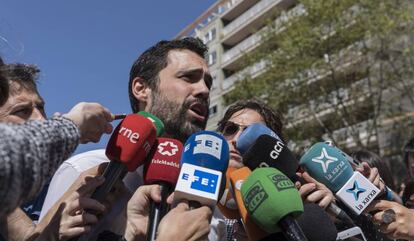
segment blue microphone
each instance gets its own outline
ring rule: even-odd
[[[225,181],[225,173],[226,173],[229,161],[229,147],[227,142],[222,135],[211,131],[201,131],[190,136],[184,145],[184,151],[181,158],[181,168],[178,180],[176,185],[174,197],[174,201],[186,200],[190,201],[190,206],[200,206],[205,205],[214,208],[218,200],[222,185],[222,180]]]
[[[241,155],[244,155],[248,150],[255,142],[261,135],[268,135],[280,141],[282,141],[280,137],[273,131],[269,128],[263,124],[259,123],[256,123],[249,126],[242,132],[237,141],[236,146],[237,150],[239,151]]]

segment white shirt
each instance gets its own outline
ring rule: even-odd
[[[43,218],[49,209],[60,199],[82,172],[90,168],[109,161],[105,154],[105,149],[86,152],[76,155],[65,161],[59,168],[54,175],[49,186],[48,192],[40,214],[39,221]],[[107,230],[111,230],[111,223],[115,223],[116,218],[120,218],[120,214],[128,201],[129,197],[124,196],[119,198],[112,208],[110,212],[104,215],[100,221],[96,224],[94,228],[87,236],[83,235],[79,240],[95,240],[100,232]],[[226,240],[226,227],[223,215],[222,215],[217,208],[214,211],[211,223],[211,229],[209,235],[209,240]],[[129,172],[123,180],[126,187],[133,193],[139,186],[143,185],[142,166],[134,172]]]

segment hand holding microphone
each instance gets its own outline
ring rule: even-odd
[[[112,132],[112,127],[110,123],[113,119],[113,117],[109,110],[97,103],[91,103],[81,102],[74,106],[67,114],[63,114],[63,117],[67,118],[73,121],[78,127],[80,134],[80,143],[94,142],[98,142],[104,133],[109,134]]]
[[[398,203],[384,200],[374,200],[366,210],[369,212],[373,211],[377,211],[373,216],[373,220],[379,227],[381,232],[385,234],[391,239],[399,239],[410,240],[414,239],[414,209],[409,209]]]
[[[308,183],[302,185],[300,182],[296,182],[295,185],[297,187],[302,198],[305,202],[314,203],[320,206],[321,208],[326,209],[330,204],[335,202],[335,198],[332,192],[323,184],[317,181],[313,178],[306,172],[302,173],[298,173],[296,174]]]
[[[168,214],[163,217],[158,227],[157,240],[197,240],[202,237],[208,235],[210,229],[209,224],[212,214],[211,209],[207,207],[203,207],[192,210],[189,210],[188,202],[178,202],[177,207],[173,208]],[[144,239],[147,234],[147,226],[150,214],[149,210],[151,202],[160,203],[161,201],[161,189],[159,185],[155,184],[153,185],[143,185],[138,188],[128,203],[127,208],[127,224],[124,233],[124,238],[128,241]],[[173,202],[173,195],[170,195],[167,200],[168,205]]]
[[[172,240],[177,241],[200,240],[206,240],[210,231],[210,222],[212,215],[212,211],[209,207],[205,206],[200,207],[195,209],[190,209],[189,203],[187,201],[183,201],[178,203],[178,205],[167,213],[161,221],[159,225],[158,230],[157,241],[167,241]]]

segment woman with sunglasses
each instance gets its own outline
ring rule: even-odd
[[[253,99],[242,100],[235,103],[228,108],[223,118],[219,121],[217,130],[222,133],[226,140],[228,141],[230,149],[230,159],[229,166],[237,168],[243,167],[242,158],[239,152],[236,148],[237,141],[242,131],[252,124],[259,123],[264,124],[275,132],[283,141],[282,129],[283,125],[279,114],[271,109],[271,108],[259,100]]]

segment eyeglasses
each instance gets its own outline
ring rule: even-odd
[[[225,137],[231,136],[235,134],[241,130],[242,131],[248,127],[249,126],[242,125],[229,121],[227,122],[226,122],[223,128],[222,133]]]

